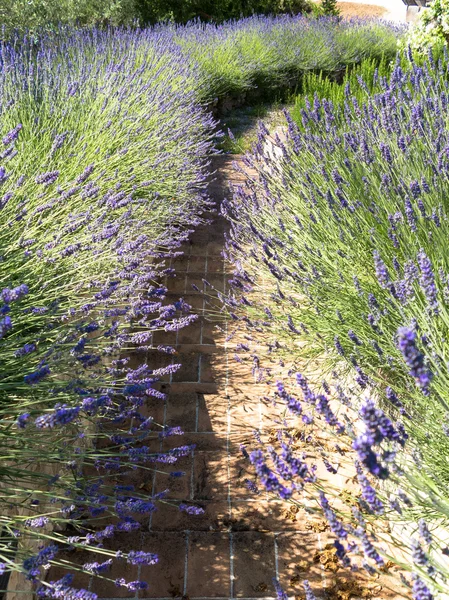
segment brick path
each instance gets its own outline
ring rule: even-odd
[[[253,477],[240,450],[240,443],[252,440],[252,430],[270,425],[269,409],[261,398],[265,390],[263,385],[255,385],[250,369],[234,361],[235,343],[226,341],[226,323],[219,314],[220,306],[216,300],[209,301],[191,285],[204,289],[203,278],[222,291],[227,280],[222,252],[226,222],[215,214],[211,214],[212,222],[199,228],[193,235],[184,257],[175,261],[176,279],[167,282],[170,292],[168,300],[175,300],[182,296],[201,315],[197,323],[175,334],[162,333],[153,343],[175,344],[177,351],[172,360],[184,366],[160,387],[168,395],[165,404],[159,400],[148,401],[148,412],[159,422],[181,426],[186,434],[164,440],[162,449],[194,442],[196,448],[192,455],[178,462],[175,468],[187,472],[185,477],[173,480],[159,473],[150,481],[139,481],[138,486],[154,493],[170,488],[170,499],[193,502],[205,508],[205,514],[194,518],[170,506],[159,505],[141,536],[142,550],[159,553],[159,564],[138,570],[125,565],[123,573],[114,572],[112,577],[143,578],[150,583],[149,589],[137,595],[100,581],[91,582],[90,589],[104,599],[129,598],[171,599],[177,597],[196,599],[271,598],[275,596],[271,578],[278,575],[292,596],[300,587],[292,588],[288,582],[307,577],[315,582],[318,590],[326,581],[326,574],[313,555],[325,546],[327,534],[304,528],[312,525],[286,518],[285,505],[262,496],[256,497],[246,489],[244,479]],[[211,194],[219,203],[229,183],[242,183],[242,176],[233,170],[232,163],[236,157],[221,156],[214,159],[219,178],[211,184]],[[136,533],[119,535],[112,544],[114,548],[136,548]],[[162,359],[157,352],[147,358],[151,365]],[[215,320],[211,310],[218,314]]]
[[[200,315],[197,323],[177,333],[163,333],[153,344],[173,344],[177,350],[172,362],[183,364],[182,368],[160,385],[167,394],[167,401],[149,400],[147,409],[157,422],[182,426],[185,435],[172,437],[161,442],[161,449],[192,443],[197,445],[192,455],[177,462],[175,468],[187,472],[182,479],[170,479],[161,472],[148,479],[141,471],[132,481],[139,489],[155,494],[169,487],[173,503],[192,502],[205,508],[205,515],[191,517],[169,505],[159,504],[158,510],[143,523],[142,533],[121,534],[105,545],[115,550],[138,549],[138,535],[142,550],[159,554],[159,563],[154,566],[113,568],[112,578],[145,579],[149,584],[148,590],[134,593],[100,580],[86,581],[86,575],[78,575],[75,584],[92,589],[101,599],[133,598],[209,600],[275,598],[272,577],[277,577],[290,597],[304,598],[301,581],[308,578],[318,598],[342,600],[363,596],[381,599],[392,598],[385,590],[379,595],[365,596],[365,583],[360,588],[345,575],[339,579],[339,592],[334,588],[337,565],[333,553],[329,550],[330,536],[322,521],[303,512],[294,513],[284,504],[264,495],[256,496],[246,489],[245,478],[254,479],[240,450],[240,443],[251,442],[253,429],[269,432],[274,410],[262,399],[268,393],[263,384],[255,384],[250,367],[235,362],[235,341],[226,341],[227,327],[217,300],[208,300],[191,286],[204,290],[203,278],[219,289],[225,289],[227,277],[222,252],[226,222],[215,213],[211,213],[212,222],[199,228],[193,235],[183,257],[174,262],[178,277],[167,282],[170,292],[168,300],[177,300],[181,295]],[[232,166],[235,156],[219,156],[214,159],[218,177],[211,185],[210,194],[219,203],[230,184],[244,184],[243,178]],[[147,358],[153,369],[165,356],[157,352]],[[355,585],[357,596],[344,594]],[[50,579],[57,578],[56,569],[52,569]]]

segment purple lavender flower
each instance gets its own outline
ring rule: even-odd
[[[373,253],[376,275],[379,283],[384,289],[388,289],[391,283],[391,280],[387,268],[385,264],[380,257],[379,253],[376,249]]]
[[[415,180],[410,183],[410,190],[413,197],[413,198],[417,199],[421,194],[421,188],[419,182]]]
[[[56,426],[64,425],[74,421],[78,416],[80,411],[80,407],[69,407],[66,405],[56,405],[54,413],[47,414],[40,416],[35,419],[35,424],[37,428],[42,429],[52,428]]]
[[[334,534],[340,539],[347,539],[348,533],[341,522],[338,519],[335,513],[332,509],[324,493],[320,490],[320,503],[325,517],[328,522],[331,529]]]
[[[344,356],[345,356],[345,353],[338,336],[335,336],[334,339],[334,345],[336,350],[339,355]]]
[[[49,522],[49,518],[47,517],[38,517],[31,519],[27,519],[24,524],[28,527],[35,528],[39,528],[43,527]]]
[[[399,329],[397,333],[398,337],[398,347],[404,358],[406,365],[410,369],[409,373],[414,377],[418,385],[421,389],[424,395],[429,395],[430,391],[429,387],[432,379],[432,374],[428,369],[425,363],[425,356],[418,350],[416,343],[416,332],[404,327]]]
[[[276,578],[272,579],[276,594],[277,600],[288,600],[288,596],[284,590],[282,588],[279,582]]]
[[[305,595],[305,600],[317,600],[317,599],[312,590],[308,581],[306,580],[303,581],[303,586],[305,591],[306,597]]]
[[[428,563],[428,558],[422,547],[418,539],[411,539],[411,545],[413,562],[418,566],[426,566]]]
[[[29,384],[30,385],[35,385],[41,381],[44,378],[51,372],[49,367],[47,366],[43,366],[34,372],[27,375],[24,378],[25,383]]]
[[[19,429],[24,429],[26,426],[27,422],[28,422],[30,417],[30,413],[24,413],[20,415],[17,418],[16,424]]]
[[[127,558],[127,562],[134,565],[142,564],[147,565],[152,565],[158,563],[158,557],[156,554],[148,553],[141,551],[129,551]]]
[[[434,275],[431,262],[423,250],[421,249],[418,255],[418,263],[421,271],[420,284],[427,300],[429,309],[435,314],[439,313],[438,305],[437,292]]]
[[[426,543],[429,545],[432,543],[432,536],[424,519],[420,519],[419,524],[419,533],[421,537],[424,541]]]
[[[182,503],[179,505],[179,509],[181,512],[185,512],[188,514],[197,516],[205,513],[204,509],[200,507],[192,505],[189,505]]]
[[[369,510],[375,514],[382,514],[384,511],[384,506],[377,496],[376,492],[366,476],[363,471],[359,462],[356,462],[355,465],[356,466],[357,478],[360,485],[363,498],[367,504]]]
[[[38,175],[35,179],[36,183],[41,184],[45,184],[43,185],[48,186],[55,182],[59,176],[60,172],[58,171],[49,171],[51,172],[46,172]]]
[[[383,559],[377,551],[369,539],[365,532],[361,536],[362,547],[365,557],[370,559],[375,562],[378,566],[382,567],[385,563]]]
[[[355,333],[351,330],[349,330],[348,333],[348,337],[358,346],[362,346],[362,343]]]
[[[40,567],[43,565],[49,564],[51,560],[53,560],[59,551],[59,547],[55,544],[42,548],[37,554],[27,558],[23,562],[23,568],[27,573],[27,578],[31,580],[35,580],[40,574]]]
[[[11,318],[7,315],[4,319],[0,320],[0,339],[4,337],[6,333],[12,329],[12,322]]]
[[[22,284],[12,289],[6,288],[5,287],[2,291],[0,295],[1,298],[4,303],[9,304],[15,301],[19,300],[29,293],[29,289],[27,285]]]
[[[412,588],[413,598],[415,600],[434,600],[434,596],[432,594],[429,589],[419,577],[418,575],[414,574],[413,577],[414,580]]]
[[[405,208],[406,218],[410,228],[412,232],[416,232],[417,230],[416,224],[417,220],[416,216],[409,198],[407,197],[405,201]]]
[[[292,495],[294,489],[289,489],[283,485],[275,474],[268,466],[264,455],[259,449],[250,453],[250,459],[262,484],[264,485],[268,492],[274,492],[279,494],[282,499],[289,499]]]
[[[15,127],[5,135],[2,139],[2,143],[6,146],[8,146],[15,141],[18,137],[19,133],[23,127],[22,124],[19,124]]]
[[[37,588],[36,593],[37,597],[54,600],[98,600],[98,595],[85,589],[76,588],[70,587],[74,577],[72,574],[68,574],[58,581],[52,581],[46,586],[42,585]]]
[[[130,590],[135,591],[140,590],[144,590],[148,588],[148,584],[145,582],[137,580],[135,581],[128,582],[123,578],[119,578],[121,579],[116,579],[115,582],[116,587],[125,587]]]
[[[14,357],[20,357],[35,351],[36,347],[36,343],[26,343],[24,346],[15,351],[14,355],[16,356]]]
[[[113,562],[111,558],[101,563],[97,562],[87,563],[83,564],[82,568],[86,571],[93,574],[98,575],[107,571],[111,568]]]
[[[334,545],[336,549],[336,554],[337,556],[340,560],[345,568],[351,567],[350,566],[350,560],[347,554],[346,550],[344,546],[339,540],[335,540]]]

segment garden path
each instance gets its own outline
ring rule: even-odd
[[[163,333],[153,344],[172,344],[177,350],[172,363],[181,363],[183,367],[160,385],[167,396],[166,402],[150,399],[146,408],[158,423],[183,426],[184,435],[167,438],[161,444],[162,449],[196,443],[196,449],[174,467],[187,473],[183,478],[169,480],[167,475],[160,473],[149,479],[141,472],[129,481],[152,495],[169,487],[171,504],[158,504],[158,510],[142,524],[142,533],[123,533],[104,545],[116,550],[138,549],[140,534],[140,550],[159,554],[159,564],[139,568],[124,564],[115,566],[110,576],[114,579],[123,577],[130,581],[139,578],[149,582],[149,589],[135,593],[98,579],[87,581],[84,575],[77,576],[76,583],[93,591],[103,600],[123,598],[163,600],[178,598],[185,600],[219,600],[275,598],[272,578],[276,575],[290,598],[304,599],[301,582],[308,578],[317,597],[328,600],[347,600],[358,597],[386,600],[395,598],[378,581],[362,582],[360,575],[355,580],[339,569],[328,529],[324,521],[301,510],[295,512],[279,501],[271,500],[264,494],[256,495],[246,488],[245,479],[253,479],[252,471],[239,449],[242,443],[252,444],[254,428],[269,438],[273,420],[279,413],[263,398],[269,394],[266,384],[256,383],[249,364],[235,361],[236,339],[227,340],[227,325],[217,300],[200,292],[205,289],[204,278],[218,290],[226,290],[229,268],[221,255],[227,226],[216,210],[209,214],[210,222],[198,228],[184,249],[186,255],[174,261],[177,277],[167,281],[170,302],[183,297],[199,315],[198,322],[174,334]],[[218,207],[231,185],[245,185],[245,177],[233,164],[234,160],[243,166],[242,157],[223,155],[214,158],[215,177],[210,182],[210,194]],[[205,513],[199,516],[189,516],[175,508],[184,501],[204,507]],[[161,353],[155,352],[147,357],[152,368],[160,366]],[[58,578],[53,568],[49,579]]]
[[[198,322],[167,339],[166,332],[153,343],[173,344],[177,350],[173,363],[182,363],[182,368],[160,387],[167,395],[167,402],[149,401],[148,413],[166,424],[181,425],[186,433],[163,441],[163,449],[184,444],[197,444],[193,454],[175,464],[187,474],[178,480],[168,481],[167,476],[158,473],[152,482],[142,481],[140,486],[154,493],[170,488],[169,498],[177,504],[186,501],[204,507],[205,514],[191,517],[169,505],[160,505],[142,536],[142,550],[159,553],[159,564],[142,568],[140,573],[129,571],[112,575],[134,580],[138,575],[149,582],[149,589],[135,596],[112,585],[93,582],[92,590],[102,598],[140,598],[167,599],[179,597],[194,599],[274,598],[272,579],[276,574],[292,594],[290,581],[299,583],[294,592],[300,591],[299,581],[308,576],[317,591],[329,584],[317,554],[326,544],[326,533],[313,531],[325,528],[310,520],[298,520],[294,514],[288,515],[280,502],[270,501],[265,495],[255,496],[246,488],[245,479],[253,477],[240,449],[240,443],[252,442],[252,430],[270,427],[270,408],[262,397],[268,393],[263,384],[256,384],[250,368],[234,361],[236,341],[227,342],[227,324],[220,312],[219,302],[202,294],[204,278],[218,290],[226,289],[227,268],[222,255],[226,222],[214,211],[209,216],[211,222],[198,228],[185,248],[185,256],[173,262],[177,278],[167,280],[170,302],[183,297],[199,315]],[[219,206],[229,184],[244,184],[244,177],[231,166],[236,156],[222,155],[214,159],[217,176],[210,184],[210,194]],[[123,548],[136,546],[136,533],[119,536],[114,544]],[[149,359],[150,364],[159,359],[157,353]]]

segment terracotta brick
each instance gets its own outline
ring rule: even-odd
[[[191,273],[193,274],[189,274],[186,291],[191,294],[200,294],[202,297],[202,293],[204,290],[204,281],[203,283],[204,274],[195,274]]]
[[[211,354],[207,355],[202,355],[200,365],[200,378],[201,382],[206,383],[220,382],[220,380],[224,378],[226,374],[225,370],[223,366],[224,365],[223,356],[220,354],[214,355]]]
[[[172,304],[178,302],[182,298],[186,303],[192,307],[191,312],[196,313],[203,308],[203,298],[202,294],[195,292],[189,288],[187,293],[171,293],[171,292],[167,294],[167,303]]]
[[[211,532],[205,533],[191,532],[189,537],[187,595],[191,597],[230,597],[230,543],[228,534]]]
[[[280,533],[276,538],[278,550],[278,565],[280,582],[287,594],[293,595],[303,588],[300,583],[303,579],[308,579],[311,584],[318,582],[321,588],[323,572],[321,565],[315,558],[319,548],[319,544],[317,534],[312,532],[301,532],[289,533]]]
[[[234,564],[234,597],[239,598],[245,597],[248,598],[275,596],[273,588],[272,579],[276,571],[275,566],[275,554],[274,535],[270,533],[246,532],[233,533],[232,539]]]
[[[167,332],[163,331],[154,331],[152,339],[152,344],[155,348],[159,345],[170,346],[175,346],[177,342],[177,331],[171,331]]]
[[[203,274],[206,273],[206,265],[207,259],[205,255],[199,256],[191,256],[189,262],[189,273],[199,273]]]
[[[207,273],[210,274],[214,274],[223,273],[224,271],[224,259],[221,257],[217,258],[208,258],[207,263]]]
[[[228,466],[226,459],[222,452],[212,452],[196,451],[194,456],[193,477],[193,500],[226,500],[228,495],[228,483],[229,479]]]
[[[183,294],[186,290],[187,277],[184,273],[180,273],[173,277],[170,283],[170,292],[172,293],[176,293]]]
[[[154,388],[158,389],[164,393],[189,393],[212,394],[218,394],[218,386],[214,383],[188,382],[174,382],[170,384],[156,384]]]
[[[154,492],[159,493],[167,489],[170,490],[166,498],[181,500],[190,500],[191,496],[191,478],[193,462],[193,458],[191,454],[188,456],[180,458],[172,465],[166,465],[162,464],[158,466],[158,471],[155,476],[155,487]],[[183,472],[186,474],[181,477],[171,477],[170,472]]]
[[[127,563],[125,559],[114,559],[112,571],[105,573],[105,576],[111,578],[113,581],[106,581],[102,579],[93,578],[92,583],[92,591],[98,594],[100,598],[133,598],[135,593],[123,587],[117,587],[114,582],[115,580],[123,577],[126,581],[135,581],[138,577],[138,566]],[[114,538],[105,540],[104,547],[115,552],[119,550],[126,553],[132,550],[138,551],[142,549],[141,544],[142,538],[139,532],[116,534]],[[91,555],[90,562],[96,561],[101,562],[107,559],[103,554]]]
[[[154,418],[154,423],[158,425],[163,425],[165,420],[166,406],[167,400],[163,400],[158,398],[152,397],[146,397],[143,405],[140,409],[140,413],[147,418],[150,417]]]
[[[195,231],[194,235],[195,249],[198,250],[199,248],[207,245],[209,241],[210,237],[210,225],[200,225]]]
[[[180,426],[184,432],[196,432],[197,423],[196,425],[197,418],[198,394],[194,393],[187,393],[185,394],[169,394],[167,400],[166,423],[167,426]]]
[[[184,353],[178,355],[176,361],[182,365],[180,369],[175,373],[173,373],[172,380],[174,382],[199,382],[199,367],[200,355],[197,353],[186,354]]]
[[[187,272],[190,260],[190,259],[189,255],[183,255],[185,256],[178,257],[172,260],[171,265],[170,263],[170,268],[173,268],[176,272],[176,274],[179,274],[183,272]]]
[[[214,344],[218,345],[216,341],[219,332],[217,330],[217,323],[206,320],[203,322],[202,335],[202,344]]]
[[[223,304],[221,299],[217,297],[217,296],[212,289],[209,293],[204,295],[205,303],[205,311],[208,317],[212,319],[224,319],[225,311],[223,307]]]
[[[226,284],[226,278],[222,273],[216,274],[212,273],[208,273],[206,279],[212,288],[212,291],[209,286],[206,286],[206,290],[209,289],[209,293],[215,295],[216,292],[222,292]]]
[[[69,566],[67,569],[61,566],[52,566],[45,574],[45,582],[57,581],[69,573],[74,575],[72,586],[78,589],[88,589],[90,584],[91,576],[87,573],[76,571]],[[56,559],[58,562],[69,561],[70,563],[79,567],[88,562],[92,562],[97,559],[94,557],[94,553],[83,550],[76,550],[59,553]]]
[[[163,449],[167,449],[185,445],[190,445],[194,444],[196,446],[195,451],[213,451],[222,452],[224,457],[226,452],[228,443],[227,437],[225,432],[219,433],[211,433],[200,432],[196,433],[186,433],[180,436],[174,436],[164,439]]]
[[[147,590],[140,592],[139,598],[181,597],[184,592],[184,582],[186,551],[186,543],[185,534],[181,532],[172,533],[165,531],[163,532],[152,532],[144,534],[142,547],[147,552],[153,552],[159,555],[159,560],[157,564],[153,565],[143,565],[141,571],[141,579],[147,582],[149,586]]]
[[[261,531],[278,532],[287,529],[294,529],[294,524],[289,521],[285,515],[285,504],[280,502],[266,500],[266,496],[261,489],[260,497],[251,492],[246,500],[233,498],[232,511],[232,531]]]
[[[225,395],[223,393],[218,395],[207,395],[199,394],[199,400],[198,423],[198,432],[221,432],[227,430],[227,417],[228,401]]]
[[[130,590],[125,587],[119,587],[114,584],[115,580],[123,578],[127,582],[138,580],[138,567],[134,565],[130,565],[124,560],[119,561],[115,559],[113,567],[110,573],[105,573],[105,577],[112,577],[114,581],[108,581],[104,579],[93,577],[91,591],[97,594],[99,598],[135,598],[135,591]],[[95,559],[101,562],[105,560],[105,556],[97,555]]]
[[[215,257],[220,257],[223,249],[223,241],[221,240],[211,241],[207,244],[206,248],[209,255]]]
[[[186,327],[178,331],[178,342],[180,345],[180,350],[184,344],[200,344],[202,339],[202,318],[200,317],[197,322],[193,323],[187,327]],[[202,298],[200,302],[203,302]]]

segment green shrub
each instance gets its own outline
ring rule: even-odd
[[[199,18],[203,20],[220,22],[226,20],[250,16],[254,14],[296,14],[313,11],[310,0],[185,0],[181,2],[177,0],[137,0],[139,15],[144,23],[154,23],[161,20],[169,19],[177,22],[184,23],[195,18]]]
[[[77,23],[81,25],[108,24],[116,25],[129,24],[138,17],[135,0],[7,0],[0,0],[0,21],[6,30],[17,29],[29,29],[33,30],[40,27],[50,28],[57,23]]]
[[[321,3],[321,9],[324,15],[333,16],[339,16],[340,12],[337,6],[337,0],[322,0]]]

